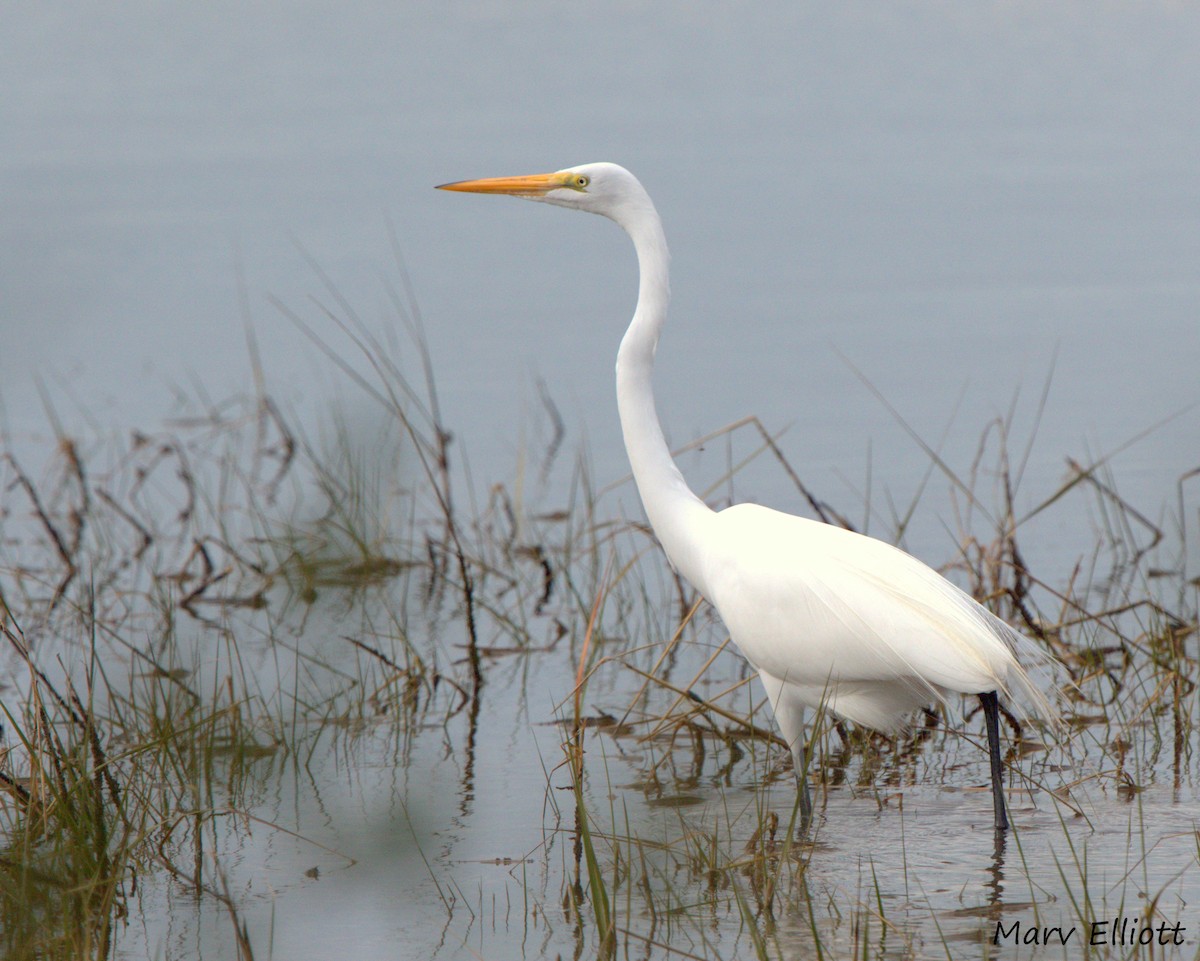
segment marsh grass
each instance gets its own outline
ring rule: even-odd
[[[1197,583],[1187,564],[1196,472],[1181,479],[1170,521],[1154,521],[1121,497],[1104,461],[1069,463],[1061,486],[1032,502],[1020,490],[1028,449],[1010,453],[1011,421],[990,425],[961,474],[927,444],[931,475],[909,502],[886,511],[900,542],[939,476],[951,494],[956,545],[944,571],[1060,660],[1061,732],[1009,717],[1010,792],[1019,806],[1016,834],[959,877],[956,899],[924,891],[922,808],[944,810],[947,791],[983,810],[982,719],[937,709],[894,740],[820,718],[809,731],[809,772],[818,811],[812,830],[802,833],[792,765],[758,689],[712,614],[669,570],[649,530],[612,508],[614,489],[596,489],[581,456],[551,506],[529,503],[527,477],[492,486],[479,502],[465,494],[417,315],[405,290],[390,294],[410,343],[377,338],[333,288],[318,310],[348,342],[357,367],[296,312],[283,308],[376,406],[376,429],[336,420],[317,441],[300,434],[263,395],[198,410],[157,434],[136,433],[90,450],[63,435],[35,473],[8,450],[0,464],[0,629],[7,647],[0,784],[0,943],[9,958],[110,958],[134,951],[144,888],[164,885],[225,913],[224,953],[271,955],[270,931],[247,921],[244,887],[233,881],[240,848],[263,830],[322,851],[349,872],[355,859],[261,812],[265,786],[304,776],[331,755],[347,766],[382,732],[398,744],[389,764],[419,767],[422,739],[441,737],[460,767],[459,819],[473,816],[488,712],[530,676],[555,678],[553,728],[561,737],[561,762],[544,763],[543,842],[509,869],[504,924],[453,859],[415,844],[442,911],[430,949],[450,954],[474,936],[481,954],[516,956],[539,937],[542,951],[580,958],[886,958],[1038,956],[1023,946],[989,944],[997,921],[1091,924],[1115,912],[1149,918],[1179,913],[1170,903],[1200,895],[1200,864],[1194,835],[1157,829],[1164,805],[1194,803],[1198,786]],[[880,517],[877,504],[841,511],[802,481],[772,434],[752,417],[698,441],[727,449],[710,482],[714,498],[747,463],[771,464],[815,516],[850,527],[849,516]],[[1026,559],[1040,520],[1080,502],[1094,521],[1087,550],[1071,570],[1033,570]],[[839,864],[860,839],[840,828],[850,818],[894,847]],[[1097,850],[1113,840],[1113,810],[1126,813],[1120,874]],[[1079,943],[1063,957],[1130,957],[1144,948]],[[420,389],[404,373],[404,353],[416,354]],[[542,466],[558,456],[560,424]]]

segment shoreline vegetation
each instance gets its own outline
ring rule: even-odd
[[[982,736],[982,718],[930,711],[895,740],[822,719],[809,731],[818,816],[814,837],[798,836],[790,762],[757,691],[709,610],[670,572],[646,526],[616,515],[579,454],[561,504],[525,504],[525,477],[470,496],[439,403],[418,316],[404,293],[394,298],[419,375],[409,380],[394,345],[376,338],[337,296],[327,314],[366,364],[350,363],[302,318],[278,305],[377,406],[384,426],[371,435],[340,422],[322,438],[305,437],[265,394],[205,407],[197,417],[92,447],[64,434],[35,475],[12,448],[0,451],[0,724],[0,951],[7,959],[189,957],[187,949],[149,934],[172,894],[217,908],[226,919],[211,956],[272,957],[271,929],[250,922],[238,855],[252,834],[273,833],[353,871],[355,861],[262,805],[263,785],[350,760],[356,738],[394,738],[396,765],[413,764],[423,736],[444,738],[460,769],[459,813],[496,803],[476,776],[484,704],[512,695],[514,671],[555,678],[557,713],[527,719],[551,727],[559,746],[543,753],[544,790],[516,801],[540,812],[544,843],[506,867],[507,920],[499,925],[453,862],[413,840],[440,916],[429,919],[431,952],[452,958],[468,940],[482,957],[519,957],[526,949],[579,958],[1016,957],[1023,932],[1091,930],[1118,916],[1141,930],[1193,931],[1184,895],[1200,893],[1196,837],[1177,836],[1167,872],[1150,874],[1150,853],[1164,842],[1141,809],[1143,791],[1162,789],[1186,808],[1198,781],[1197,578],[1186,566],[1199,469],[1178,480],[1163,527],[1120,497],[1104,464],[1073,464],[1068,480],[1031,507],[1017,507],[1023,456],[1010,456],[1006,423],[986,428],[975,460],[960,475],[926,449],[950,488],[960,550],[941,569],[1064,663],[1071,684],[1051,693],[1065,720],[1060,735],[1008,717],[1009,793],[1022,796],[1015,840],[964,881],[957,909],[905,910],[870,865],[858,891],[832,893],[821,882],[824,820],[843,818],[849,798],[871,798],[883,814],[902,807],[904,794],[941,780],[958,790],[985,780],[956,745]],[[1021,541],[1030,520],[1081,497],[1097,522],[1072,571],[1029,570]],[[745,449],[729,471],[763,458],[791,481],[815,517],[849,526],[848,516],[805,485],[765,426],[752,417],[713,435]],[[1095,813],[1117,802],[1133,814],[1125,878],[1092,867],[1085,840],[1103,829]],[[1140,958],[1138,943],[1080,936],[1058,957]],[[562,430],[549,401],[546,464],[561,455]],[[1046,847],[1064,852],[1050,881],[1029,866]],[[1145,957],[1194,957],[1160,939]]]

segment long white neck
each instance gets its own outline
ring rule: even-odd
[[[714,514],[690,489],[672,458],[657,415],[652,388],[654,356],[669,304],[669,256],[661,221],[647,196],[634,215],[619,220],[634,242],[640,269],[639,297],[636,311],[621,343],[616,364],[618,406],[625,447],[642,502],[653,529],[674,567],[698,589],[706,594],[703,561],[696,536]]]

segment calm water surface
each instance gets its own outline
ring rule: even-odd
[[[907,4],[896,7],[764,4],[749,10],[631,3],[547,17],[554,5],[469,3],[449,15],[412,4],[359,4],[330,15],[315,6],[135,5],[114,19],[98,4],[63,13],[29,10],[8,17],[0,68],[5,146],[0,164],[0,288],[5,292],[0,380],[8,430],[19,438],[48,429],[43,391],[67,425],[111,429],[161,421],[194,380],[217,400],[250,385],[244,325],[254,324],[270,388],[314,418],[344,382],[267,300],[273,296],[319,325],[312,297],[331,301],[304,251],[372,325],[395,324],[380,278],[398,282],[387,230],[394,227],[425,316],[448,421],[484,480],[512,471],[521,426],[538,407],[533,379],[543,377],[575,437],[585,433],[600,471],[612,477],[624,464],[611,400],[611,359],[633,302],[633,266],[626,240],[610,225],[527,205],[435,194],[431,185],[460,177],[547,169],[594,159],[618,160],[642,176],[660,205],[675,252],[675,317],[663,345],[660,384],[666,422],[680,443],[753,412],[777,429],[792,424],[784,447],[813,483],[843,498],[865,484],[869,448],[876,484],[907,500],[928,462],[850,369],[857,368],[927,440],[962,455],[1021,392],[1014,433],[1026,440],[1045,379],[1052,389],[1037,435],[1028,496],[1035,499],[1063,475],[1063,457],[1105,454],[1195,401],[1200,203],[1194,184],[1200,149],[1200,78],[1192,54],[1200,17],[1186,6],[1093,10],[1080,6]],[[1193,460],[1196,417],[1184,417],[1117,460],[1118,478],[1151,504]],[[769,481],[744,496],[785,498]]]

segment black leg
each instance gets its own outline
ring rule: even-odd
[[[801,820],[801,833],[807,833],[812,821],[813,807],[807,772],[808,757],[804,746],[805,742],[803,735],[800,736],[794,756],[797,767],[797,773]]]
[[[800,830],[802,834],[807,833],[812,820],[813,808],[807,770],[808,754],[806,748],[806,739],[803,726],[793,742],[791,748],[794,765],[794,774],[797,784],[798,802],[800,817]]]
[[[992,691],[979,694],[978,696],[984,711],[988,739],[996,832],[1004,832],[1009,828],[1002,788],[1003,776],[1003,766],[1000,753],[997,692]]]

